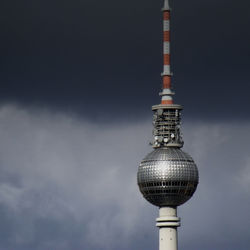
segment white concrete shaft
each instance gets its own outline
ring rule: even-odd
[[[167,228],[164,227],[159,229],[159,250],[178,250],[177,233],[177,229],[175,228]]]
[[[177,227],[180,226],[180,220],[177,216],[177,213],[176,208],[170,207],[161,207],[160,210],[159,214],[159,218],[157,218],[157,222],[156,226],[159,227],[159,250],[178,250],[178,242],[177,231]]]

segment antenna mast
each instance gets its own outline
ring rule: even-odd
[[[169,0],[165,0],[164,5],[162,9],[163,13],[163,65],[162,82],[163,80],[162,88],[162,92],[160,93],[161,97],[162,95],[161,104],[173,104],[173,99],[172,97],[174,94],[171,89],[171,78],[172,74],[171,70],[170,49],[170,25],[171,13],[171,9],[169,5]]]

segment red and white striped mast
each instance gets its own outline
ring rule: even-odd
[[[162,92],[159,94],[162,96],[161,100],[161,104],[165,105],[172,104],[173,104],[173,99],[172,97],[174,94],[171,89],[171,78],[172,72],[171,72],[170,51],[170,24],[171,10],[169,4],[169,0],[165,0],[164,2],[164,6],[162,10],[163,12],[163,65],[162,82],[163,80],[162,87]]]

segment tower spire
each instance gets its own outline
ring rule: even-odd
[[[170,55],[170,24],[171,10],[169,2],[171,0],[164,0],[164,5],[162,9],[163,13],[163,55],[162,90],[160,94],[161,98],[161,104],[152,106],[152,109],[154,113],[153,120],[154,127],[153,134],[153,140],[152,145],[154,148],[167,147],[176,147],[181,148],[184,142],[183,142],[181,133],[180,129],[181,119],[181,114],[182,106],[173,103],[173,97],[174,93],[171,88],[171,76],[172,78]]]
[[[170,54],[171,54],[170,47],[170,29],[171,9],[169,4],[169,0],[164,0],[164,7],[162,8],[163,16],[163,62],[162,83],[162,92],[159,94],[162,96],[161,100],[161,104],[173,104],[173,99],[172,97],[174,94],[171,89],[171,75],[172,75],[171,71],[171,67]]]

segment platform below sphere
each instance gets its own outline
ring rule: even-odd
[[[199,178],[197,166],[189,155],[178,148],[172,148],[159,148],[154,150],[145,157],[139,166],[137,176],[138,186],[145,199],[154,205],[161,207],[164,206],[178,206],[184,203],[191,198],[197,187]]]

